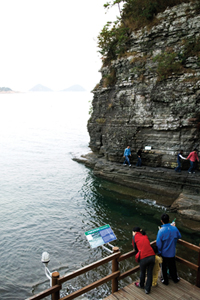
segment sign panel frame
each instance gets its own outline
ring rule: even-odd
[[[108,243],[113,241],[117,239],[109,224],[106,224],[106,225],[90,230],[86,232],[85,233],[86,239],[87,239],[89,243],[91,248],[93,249],[99,246],[101,246]]]

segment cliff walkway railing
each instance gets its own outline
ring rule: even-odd
[[[113,247],[113,254],[96,262],[82,268],[69,274],[60,277],[58,272],[52,273],[52,287],[38,294],[26,299],[29,300],[39,300],[44,298],[50,295],[52,300],[69,300],[74,299],[79,296],[109,281],[112,281],[112,293],[118,291],[118,281],[123,279],[135,273],[140,269],[139,265],[121,274],[120,272],[119,263],[134,256],[136,252],[133,250],[127,253],[121,255],[118,247]],[[60,291],[62,288],[62,284],[65,282],[94,269],[107,263],[112,261],[112,273],[103,278],[100,279],[64,297],[60,298]],[[196,286],[200,288],[200,247],[187,242],[183,240],[178,240],[178,243],[194,251],[198,252],[198,260],[197,264],[192,263],[180,257],[176,256],[176,260],[179,262],[196,271]],[[152,241],[150,245],[155,245],[156,241]]]

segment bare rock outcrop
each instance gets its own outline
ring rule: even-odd
[[[155,199],[156,194],[156,203],[168,207],[171,211],[176,212],[186,220],[187,226],[195,230],[200,229],[200,203],[199,199],[200,195],[200,173],[192,174],[188,174],[186,170],[181,173],[177,173],[173,170],[164,168],[154,168],[146,166],[142,167],[131,166],[130,168],[119,163],[113,162],[108,162],[105,158],[93,153],[88,154],[78,158],[74,158],[75,161],[85,164],[88,167],[92,168],[95,175],[110,181],[129,188],[136,189],[146,192]],[[119,188],[118,192],[120,192]]]
[[[92,105],[93,111],[88,122],[88,129],[90,136],[90,146],[93,151],[103,155],[109,161],[122,161],[122,154],[126,146],[130,145],[134,160],[135,154],[140,147],[151,146],[151,151],[147,151],[143,157],[143,163],[148,166],[174,168],[176,161],[176,155],[181,148],[185,155],[199,145],[200,131],[200,59],[198,50],[194,51],[200,44],[200,16],[199,11],[195,9],[195,2],[189,2],[170,8],[157,15],[157,24],[150,29],[146,27],[132,33],[130,48],[126,56],[111,62],[110,65],[101,68],[102,78],[100,82],[93,91],[94,95]],[[182,166],[185,170],[188,166],[188,161]]]

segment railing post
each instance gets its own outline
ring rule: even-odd
[[[117,290],[118,292],[118,279],[117,277],[113,279],[112,280],[112,293],[116,292]],[[115,272],[119,270],[118,267],[118,258],[116,258],[112,260],[112,272]],[[117,247],[113,247],[113,253],[119,252],[119,248]]]
[[[56,285],[57,285],[57,279],[58,279],[60,275],[59,276],[59,272],[53,272],[52,275],[52,287]],[[58,292],[53,293],[51,297],[52,300],[59,300],[60,298],[60,291],[56,291]]]
[[[198,257],[198,267],[199,267],[197,272],[196,285],[196,286],[200,288],[200,252],[199,250]],[[200,247],[200,244],[199,245]]]

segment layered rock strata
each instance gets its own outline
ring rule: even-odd
[[[102,79],[93,92],[94,96],[92,104],[93,111],[88,122],[88,129],[90,136],[90,146],[93,151],[102,155],[109,161],[116,161],[121,162],[124,149],[129,144],[132,151],[132,160],[136,160],[136,152],[141,147],[150,146],[152,151],[147,151],[143,156],[143,164],[148,166],[174,168],[176,161],[176,155],[181,148],[187,156],[192,149],[199,146],[200,110],[200,57],[192,49],[188,55],[189,46],[199,45],[200,37],[200,15],[194,3],[190,2],[173,7],[157,15],[157,24],[150,29],[146,27],[132,33],[130,49],[125,57],[112,61],[110,65],[101,68]],[[182,168],[188,168],[187,164]]]

